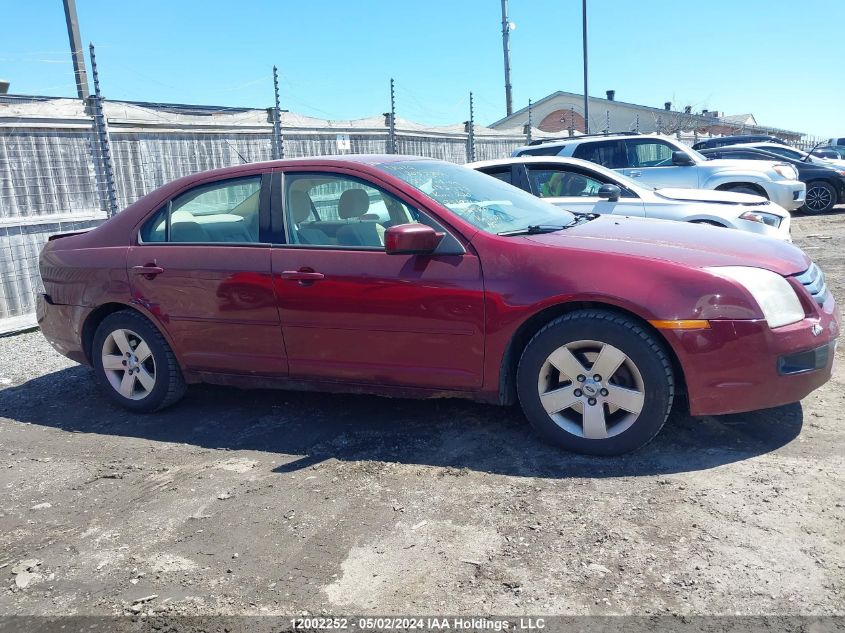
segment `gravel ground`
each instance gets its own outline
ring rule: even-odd
[[[535,440],[519,411],[458,401],[406,401],[371,397],[193,387],[181,404],[157,415],[136,416],[109,404],[95,386],[90,371],[55,354],[37,331],[0,339],[0,580],[0,614],[353,614],[652,614],[843,615],[845,515],[843,504],[845,405],[842,352],[832,381],[799,404],[743,415],[697,418],[674,414],[657,441],[633,455],[608,460],[559,453]],[[845,300],[845,208],[824,217],[795,217],[794,238],[825,269],[835,296]]]

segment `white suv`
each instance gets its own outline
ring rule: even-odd
[[[557,156],[581,158],[618,171],[653,187],[667,187],[722,190],[760,195],[789,210],[796,210],[804,204],[806,189],[805,184],[797,180],[798,173],[793,166],[784,163],[746,160],[710,160],[671,137],[659,135],[617,134],[613,135],[588,135],[549,141],[521,147],[513,151],[513,156]]]

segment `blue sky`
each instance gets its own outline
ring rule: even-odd
[[[478,123],[489,123],[505,115],[499,0],[242,0],[238,2],[215,0],[77,0],[83,43],[95,42],[103,92],[106,98],[257,107],[272,106],[272,65],[280,67],[282,108],[324,118],[360,118],[389,110],[388,79],[396,78],[398,115],[427,124],[453,123],[468,119],[468,91],[474,91]],[[661,107],[664,101],[734,114],[752,112],[759,123],[824,136],[845,136],[845,71],[841,49],[845,0],[590,0],[590,94],[603,97],[605,89],[615,89],[619,100]],[[518,25],[511,38],[515,109],[559,89],[581,92],[581,0],[510,0],[510,19]],[[5,0],[2,4],[2,36],[0,40],[0,77],[10,80],[13,94],[75,95],[75,89],[61,0]]]

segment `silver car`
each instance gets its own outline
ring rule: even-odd
[[[790,241],[791,214],[780,206],[759,196],[733,192],[697,189],[653,188],[591,162],[572,158],[541,156],[526,156],[471,163],[467,166],[502,180],[574,212],[636,216],[698,223],[738,229]]]
[[[789,164],[776,162],[739,160],[709,160],[672,137],[654,134],[617,134],[606,135],[586,135],[539,142],[515,149],[513,156],[540,155],[580,158],[615,170],[648,186],[720,190],[761,195],[790,211],[803,207],[806,190],[804,183],[797,180],[797,171]]]

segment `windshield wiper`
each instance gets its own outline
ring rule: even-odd
[[[555,232],[566,229],[599,217],[598,214],[590,213],[575,213],[574,219],[566,225],[530,225],[521,229],[500,232],[496,235],[505,236],[512,236],[531,235]]]
[[[562,230],[571,225],[530,225],[524,228],[500,232],[496,234],[503,236],[509,236],[530,235],[554,232]]]

